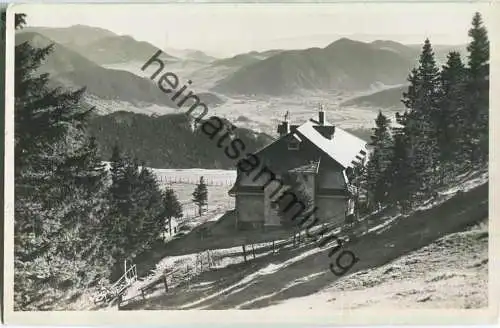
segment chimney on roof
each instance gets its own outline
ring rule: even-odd
[[[325,114],[323,110],[323,106],[321,103],[319,106],[319,125],[324,125],[325,121]]]
[[[277,132],[278,132],[280,137],[281,137],[288,134],[289,132],[289,112],[287,111],[285,115],[284,119],[282,122],[278,127]]]

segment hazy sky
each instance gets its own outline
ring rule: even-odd
[[[13,7],[17,12],[25,12],[28,16],[28,24],[32,26],[55,26],[64,27],[76,24],[96,26],[108,29],[118,34],[128,34],[136,39],[150,42],[161,48],[170,47],[181,49],[198,49],[217,56],[227,56],[254,50],[285,49],[315,47],[323,47],[341,37],[346,37],[363,41],[372,41],[378,39],[389,39],[405,43],[421,44],[427,36],[434,44],[462,44],[468,41],[467,33],[473,13],[480,10],[488,27],[493,20],[491,7],[487,4],[455,3],[409,4],[395,3],[359,4],[213,4],[162,4],[134,5],[130,4],[66,5],[20,5]]]

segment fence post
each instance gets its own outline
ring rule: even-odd
[[[123,300],[123,294],[119,294],[118,297],[117,301],[118,309],[122,308],[121,307],[121,304]]]
[[[256,257],[255,253],[254,244],[252,244],[252,249],[253,259],[257,258]]]
[[[163,279],[165,290],[165,292],[168,292],[168,286],[167,275],[165,272],[163,276],[164,279]]]
[[[243,254],[244,258],[244,262],[246,263],[247,262],[246,253],[245,245],[242,245]]]

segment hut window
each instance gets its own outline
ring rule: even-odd
[[[291,150],[299,150],[299,141],[295,140],[292,140],[288,142],[288,149]]]

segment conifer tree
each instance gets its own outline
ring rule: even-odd
[[[124,247],[127,243],[126,231],[128,218],[125,212],[125,207],[130,205],[130,200],[128,196],[130,190],[130,186],[125,178],[128,161],[121,153],[119,147],[115,144],[112,150],[112,155],[110,159],[110,166],[111,182],[109,189],[108,196],[110,207],[104,226],[109,251],[118,264],[122,262],[125,252]]]
[[[95,141],[86,135],[85,126],[91,109],[84,107],[80,100],[84,90],[68,91],[59,88],[53,89],[48,86],[49,74],[38,74],[37,70],[51,51],[51,46],[41,49],[35,48],[27,42],[15,47],[15,211],[14,226],[14,298],[16,310],[50,309],[57,305],[66,292],[72,293],[81,288],[85,288],[98,279],[107,276],[110,259],[104,247],[101,224],[107,206],[104,194],[105,172],[98,156]],[[16,15],[16,29],[24,25],[24,15]]]
[[[173,189],[169,188],[166,188],[163,194],[163,201],[164,211],[163,215],[167,222],[168,226],[168,231],[171,236],[172,231],[171,222],[172,218],[182,218],[183,215],[182,206],[177,197]]]
[[[478,150],[472,153],[471,160],[475,161],[479,159],[487,159],[488,149],[489,97],[489,41],[487,31],[483,24],[482,18],[480,13],[476,12],[472,21],[472,26],[468,32],[468,34],[472,39],[467,47],[469,53],[468,57],[467,84],[467,107],[469,114],[469,120],[470,130],[467,137],[470,139],[470,148]]]
[[[164,230],[163,208],[162,195],[155,177],[151,170],[142,165],[137,176],[137,185],[134,191],[133,200],[135,207],[132,221],[136,223],[141,222],[136,226],[135,233],[137,239],[136,243],[137,245],[136,249],[131,250],[130,255],[131,259],[143,251],[151,248],[153,244],[160,240],[161,235]]]
[[[422,192],[426,193],[430,191],[434,182],[434,170],[438,166],[439,150],[437,140],[437,123],[439,116],[439,108],[441,96],[440,83],[440,73],[434,58],[434,54],[430,41],[426,39],[423,46],[418,68],[413,70],[408,79],[410,85],[407,92],[403,94],[403,102],[407,108],[406,112],[402,115],[397,115],[397,120],[399,124],[403,125],[403,130],[404,138],[400,138],[399,143],[404,142],[407,149],[407,157],[406,162],[411,163],[412,169],[419,179],[412,179],[411,185],[415,192]],[[417,196],[412,193],[412,197]]]
[[[412,164],[413,157],[410,153],[409,144],[404,128],[393,128],[393,142],[391,163],[386,176],[389,182],[390,187],[388,195],[390,204],[400,204],[405,210],[412,205],[413,195],[414,192],[418,183],[416,174]]]
[[[194,203],[198,206],[198,212],[200,216],[202,215],[202,211],[203,207],[207,206],[208,202],[208,190],[204,180],[204,177],[202,176],[193,193],[192,192],[193,199],[192,199]]]
[[[389,131],[390,120],[380,112],[375,120],[376,124],[376,128],[373,129],[370,145],[373,146],[373,150],[371,154],[364,173],[366,177],[366,187],[370,194],[371,201],[375,204],[385,203],[388,195],[390,182],[387,170],[391,163],[392,159],[392,138]]]
[[[442,97],[440,103],[439,119],[437,123],[438,139],[440,154],[440,161],[442,165],[442,173],[450,169],[449,162],[460,162],[466,150],[465,146],[467,141],[465,137],[468,129],[467,114],[465,106],[465,67],[458,52],[450,52],[447,57],[447,63],[442,67],[441,78]]]
[[[118,147],[114,147],[111,162],[112,183],[110,187],[110,198],[111,207],[107,222],[109,246],[112,250],[113,257],[118,264],[127,259],[131,261],[158,241],[164,229],[164,225],[162,217],[163,212],[162,197],[156,178],[151,171],[143,165],[139,168],[139,162],[121,154]]]

